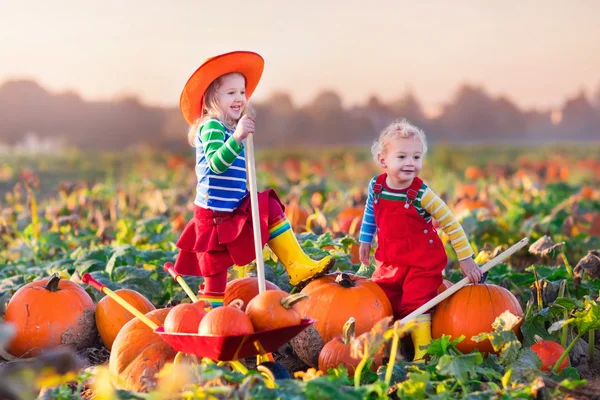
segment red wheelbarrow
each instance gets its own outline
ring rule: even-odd
[[[316,321],[312,319],[303,319],[300,324],[281,328],[256,332],[248,335],[224,336],[205,336],[197,334],[164,332],[164,327],[159,326],[117,294],[93,278],[89,273],[82,275],[82,281],[110,297],[142,321],[164,340],[171,347],[178,352],[175,360],[176,364],[184,354],[191,355],[201,359],[210,359],[221,365],[228,363],[237,371],[246,374],[249,370],[238,360],[246,357],[257,356],[257,369],[270,380],[291,378],[288,371],[282,366],[274,361],[270,353],[275,351]],[[182,285],[187,293],[192,292],[179,275],[175,279]],[[170,263],[165,265],[165,270],[170,269]]]

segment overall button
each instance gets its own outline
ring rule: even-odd
[[[425,234],[429,233],[428,232],[428,230],[426,229],[422,232]]]
[[[433,239],[430,239],[429,242],[429,244],[433,244],[434,240],[433,242]]]

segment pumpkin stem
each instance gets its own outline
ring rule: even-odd
[[[61,278],[59,274],[55,272],[50,277],[47,283],[44,287],[47,290],[51,292],[55,292],[59,290],[58,285]]]
[[[355,284],[348,274],[344,273],[340,274],[336,277],[336,283],[340,284],[342,287],[346,288],[350,288],[355,286]]]
[[[539,343],[544,340],[542,337],[536,334],[534,336],[534,341],[537,343]]]
[[[302,300],[308,299],[310,297],[309,296],[303,293],[295,293],[297,294],[293,294],[286,297],[281,300],[281,304],[285,309],[289,309],[296,303]]]
[[[343,327],[343,333],[342,342],[347,345],[350,344],[351,340],[355,338],[356,329],[355,324],[355,319],[354,317],[350,317]]]
[[[243,307],[244,303],[245,302],[241,299],[236,299],[232,301],[228,304],[228,306],[232,306],[237,308],[240,309]]]

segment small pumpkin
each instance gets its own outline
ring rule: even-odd
[[[210,303],[205,301],[200,301],[193,303],[181,303],[171,309],[166,318],[164,324],[164,331],[171,333],[198,333],[200,322],[207,313],[207,308],[210,308]]]
[[[531,346],[531,349],[538,355],[542,363],[541,371],[551,371],[556,363],[565,351],[564,347],[558,343],[548,340],[544,340],[540,337],[536,335],[534,338],[536,343]],[[564,368],[569,366],[569,358],[567,355],[556,370],[559,372]]]
[[[298,293],[291,295],[284,291],[278,290],[273,290],[269,291],[265,291],[253,298],[247,306],[246,313],[251,321],[255,331],[260,331],[281,328],[294,325],[299,325],[302,319],[301,315],[292,307],[298,302],[307,299],[307,295],[303,293]]]
[[[362,220],[364,213],[364,207],[353,207],[351,208],[347,208],[340,212],[337,217],[338,230],[341,232],[348,233],[352,235],[360,231]]]
[[[156,375],[167,362],[172,362],[177,352],[139,318],[133,318],[122,327],[113,343],[109,361],[109,370],[113,384],[120,389],[138,392],[144,392],[151,391],[156,386],[157,380]],[[161,327],[171,309],[165,309],[157,309],[144,315]]]
[[[317,321],[314,325],[325,343],[342,334],[344,324],[351,317],[356,317],[356,334],[359,335],[370,330],[376,322],[385,317],[393,314],[391,304],[383,290],[374,282],[368,279],[351,274],[341,273],[334,273],[312,280],[300,291],[310,297],[296,306],[303,318],[311,318]]]
[[[259,294],[258,281],[257,277],[246,277],[244,278],[239,278],[231,281],[227,284],[223,301],[224,305],[228,305],[237,298],[243,301],[242,311],[246,311],[246,306],[253,298]],[[265,281],[266,286],[266,290],[280,290],[280,288],[275,284],[269,281]]]
[[[436,307],[432,317],[432,338],[439,338],[443,335],[450,335],[454,340],[463,334],[466,338],[455,347],[463,353],[469,353],[476,349],[483,353],[494,353],[493,348],[489,340],[474,342],[471,338],[478,334],[493,331],[492,324],[503,312],[508,311],[519,317],[523,316],[521,305],[512,293],[506,289],[492,284],[480,284],[474,285],[470,284],[462,288],[448,298],[439,303]],[[516,334],[520,336],[519,323],[513,329]]]
[[[16,329],[15,335],[7,346],[7,351],[14,356],[26,358],[37,356],[45,350],[72,343],[78,349],[89,347],[97,336],[97,331],[95,323],[95,305],[92,299],[85,290],[76,283],[68,280],[61,280],[60,274],[54,273],[51,277],[28,283],[17,290],[8,303],[5,315],[5,322],[12,323]]]
[[[342,336],[335,337],[331,341],[327,342],[320,352],[318,360],[318,366],[319,370],[325,373],[331,368],[336,368],[341,365],[345,366],[350,377],[354,376],[355,370],[361,360],[360,358],[353,358],[351,355],[351,340],[355,338],[355,319],[352,317],[344,324]],[[375,357],[371,366],[371,370],[376,370],[382,363],[382,357],[380,353]]]
[[[135,316],[128,311],[122,306],[109,296],[104,296],[98,303],[96,307],[96,314],[95,318],[97,327],[103,342],[109,351],[112,349],[112,345],[118,333],[123,326]],[[139,311],[144,314],[149,312],[155,310],[155,306],[139,292],[129,289],[119,289],[114,292]]]
[[[246,335],[254,333],[254,329],[251,321],[247,315],[241,309],[242,301],[238,299],[225,306],[218,307],[208,312],[201,320],[198,330],[198,334],[205,336],[229,336]]]

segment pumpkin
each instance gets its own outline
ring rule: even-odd
[[[299,205],[297,200],[292,200],[285,208],[285,213],[293,231],[298,232],[304,231],[309,213],[306,209],[303,208]]]
[[[205,336],[229,336],[246,335],[254,333],[254,329],[251,321],[247,315],[241,310],[242,302],[238,299],[226,306],[222,306],[211,310],[201,320],[198,330],[198,334]]]
[[[338,214],[337,218],[338,230],[341,232],[348,233],[353,236],[355,233],[360,231],[362,220],[364,213],[364,207],[354,207],[352,208],[347,208]]]
[[[298,303],[296,307],[300,312],[302,318],[311,318],[317,321],[314,325],[325,343],[337,336],[342,335],[345,322],[353,315],[356,319],[356,334],[359,335],[370,330],[375,323],[385,317],[393,314],[391,304],[382,289],[375,283],[366,278],[344,273],[333,273],[313,280],[304,287],[301,292],[310,298],[305,301]]]
[[[160,371],[167,362],[172,362],[177,352],[139,318],[133,318],[122,327],[113,343],[109,361],[109,370],[113,384],[121,389],[138,392],[146,392],[154,389],[157,382],[155,375]],[[170,308],[153,310],[145,315],[159,326],[163,324],[170,310]]]
[[[96,307],[96,314],[95,319],[97,327],[103,342],[108,349],[112,350],[112,345],[120,329],[129,321],[136,317],[128,311],[122,306],[109,296],[104,296],[98,303]],[[119,289],[114,292],[124,299],[128,303],[142,313],[145,314],[156,309],[154,305],[141,294],[135,290],[127,289]]]
[[[51,277],[28,283],[15,292],[7,305],[5,317],[5,322],[13,324],[16,329],[15,335],[6,347],[7,351],[17,357],[27,358],[37,356],[45,350],[68,344],[74,344],[78,350],[91,346],[97,335],[95,323],[95,305],[92,299],[85,290],[76,283],[68,280],[62,280],[56,272]]]
[[[287,292],[279,290],[273,290],[269,291],[265,291],[252,299],[246,309],[246,313],[251,321],[255,331],[260,331],[286,327],[300,324],[302,319],[300,314],[292,307],[298,302],[308,298],[307,294],[300,293],[289,295]]]
[[[198,333],[199,325],[204,316],[207,314],[206,308],[210,308],[211,304],[206,301],[200,301],[193,303],[181,303],[171,309],[164,322],[164,331],[172,333],[174,332],[183,333]]]
[[[442,283],[438,289],[438,294],[442,293],[443,292],[452,286],[453,284],[451,281],[444,279]]]
[[[343,330],[343,335],[334,338],[325,344],[319,355],[318,362],[318,369],[326,374],[330,368],[336,368],[340,365],[345,366],[350,377],[354,376],[355,370],[361,360],[360,358],[353,358],[351,355],[351,340],[355,338],[355,320],[352,316],[344,325]],[[382,355],[378,354],[371,365],[371,370],[376,370],[382,363]]]
[[[544,371],[551,371],[556,363],[565,351],[564,347],[558,343],[548,340],[544,340],[540,337],[536,335],[534,338],[536,343],[531,346],[531,350],[535,352],[540,358],[542,363],[541,370]],[[569,366],[569,358],[567,355],[556,370],[559,372],[564,368]]]
[[[508,311],[519,317],[523,317],[523,311],[518,301],[512,293],[506,289],[492,284],[482,284],[474,285],[470,284],[462,288],[448,298],[439,303],[435,308],[432,319],[432,338],[439,338],[443,335],[450,335],[453,340],[464,334],[466,338],[456,346],[462,353],[469,353],[476,349],[483,353],[494,353],[491,343],[487,340],[478,343],[473,341],[472,337],[481,333],[493,331],[492,324],[503,312]],[[520,322],[513,329],[515,333],[519,335]]]
[[[245,278],[239,278],[231,281],[227,284],[223,301],[224,305],[229,305],[233,300],[238,299],[242,300],[243,304],[241,310],[246,311],[246,306],[253,298],[259,294],[258,281],[257,277],[247,277]],[[280,290],[280,288],[275,284],[265,280],[266,290]]]

